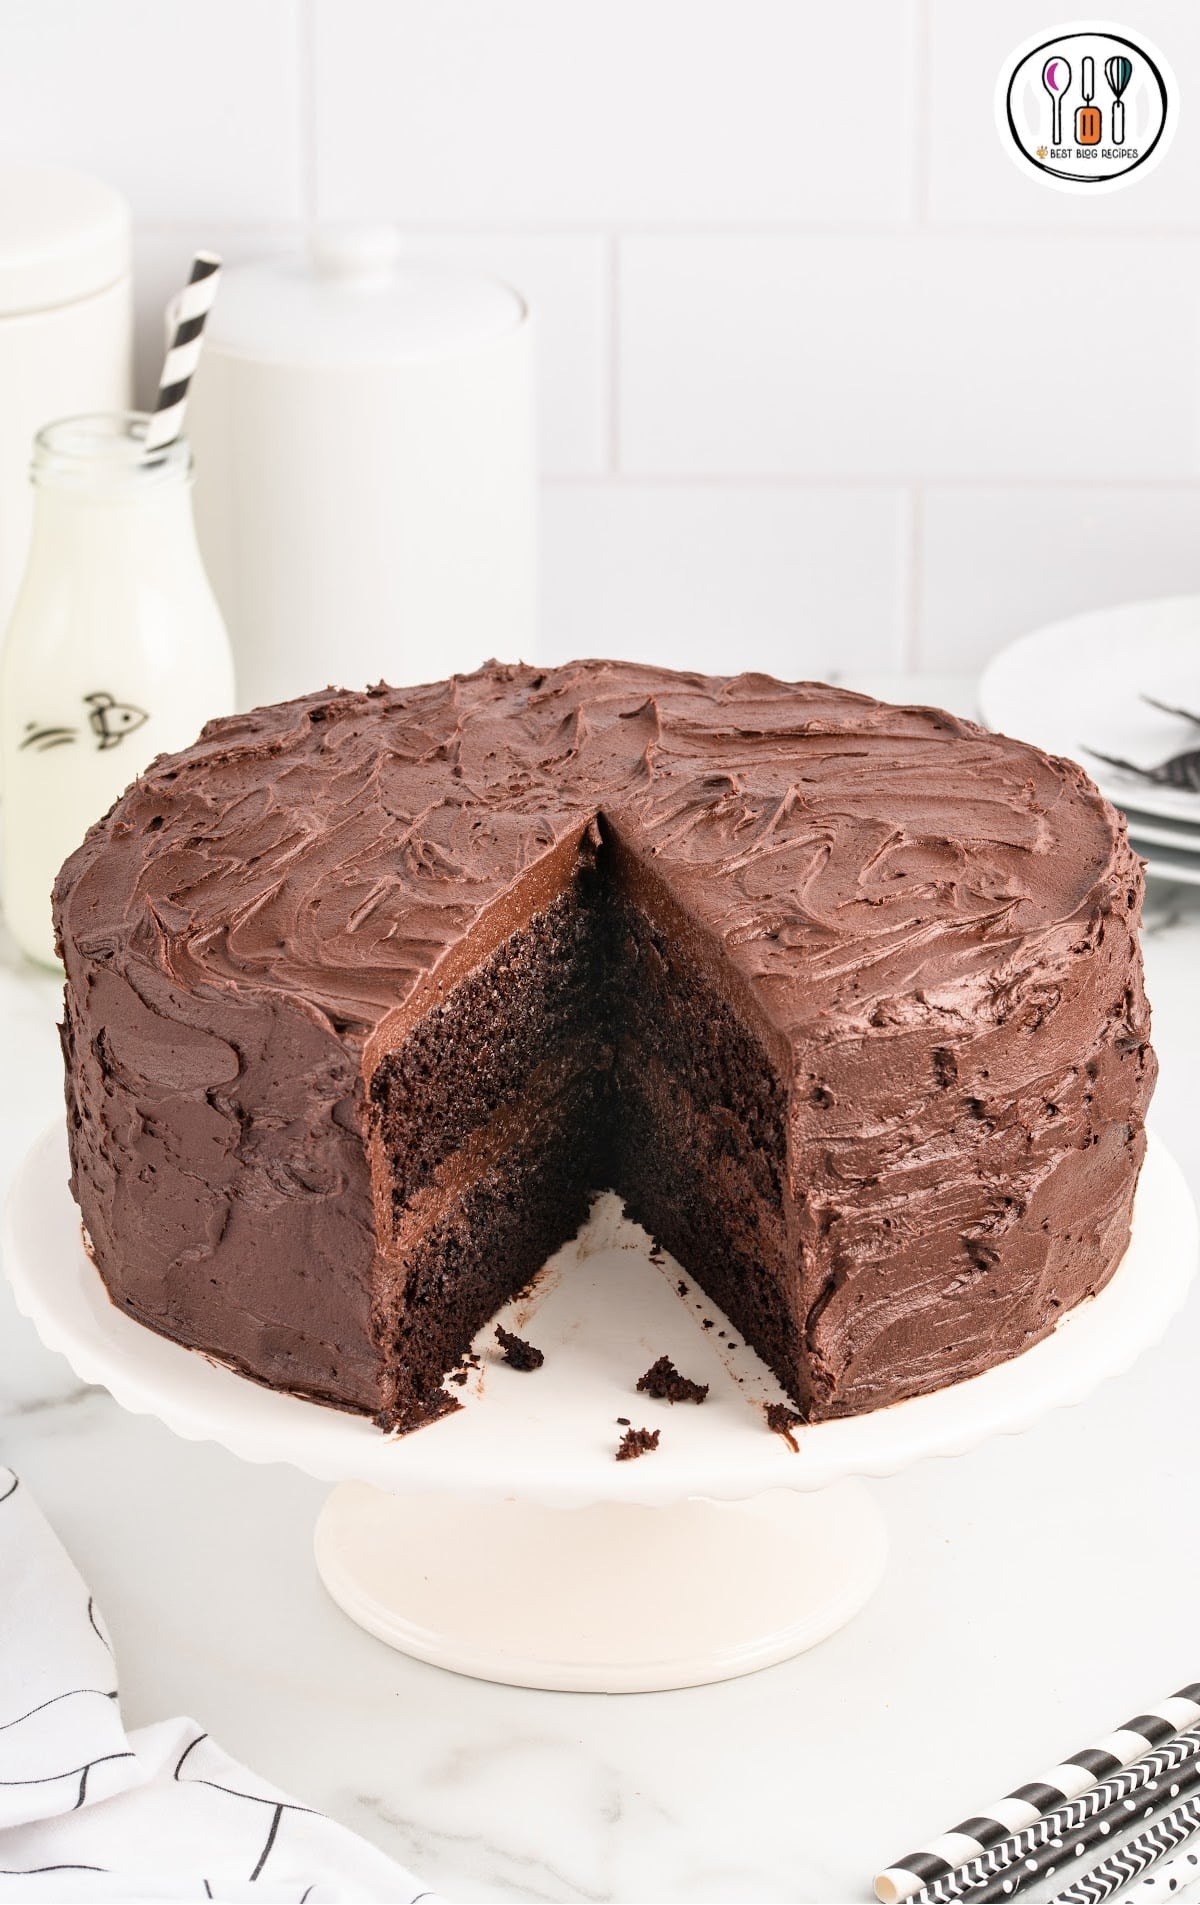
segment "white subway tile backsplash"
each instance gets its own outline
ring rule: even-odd
[[[0,9],[0,156],[76,165],[113,180],[134,202],[139,396],[146,400],[158,371],[163,307],[197,245],[215,245],[231,264],[302,243],[307,217],[395,219],[414,248],[510,279],[537,310],[547,649],[557,656],[594,649],[718,669],[759,666],[785,673],[972,667],[1021,628],[1083,607],[1200,584],[1200,116],[1189,112],[1189,75],[1200,68],[1200,7],[1192,0],[1127,0],[1122,26],[1157,43],[1185,88],[1174,144],[1155,172],[1097,199],[1057,193],[1013,165],[994,122],[996,76],[1017,43],[1056,24],[1033,0],[856,0],[852,8],[794,0],[205,0],[5,0]]]
[[[1156,487],[931,487],[923,496],[918,563],[921,582],[915,663],[928,668],[977,667],[1009,640],[1046,621],[1108,604],[1176,593],[1200,593],[1200,484]]]
[[[0,10],[0,159],[63,164],[98,175],[127,193],[139,217],[155,220],[213,217],[243,221],[296,218],[302,211],[297,0],[116,0],[7,0]]]
[[[609,296],[606,241],[596,236],[449,235],[420,232],[411,235],[413,253],[436,255],[469,269],[502,277],[526,296],[534,310],[541,465],[545,474],[595,475],[606,467],[609,418]]]
[[[621,254],[621,438],[623,468],[635,475],[922,477],[1156,478],[1186,476],[1196,469],[1195,391],[1200,355],[1200,284],[1196,248],[1186,240],[910,233],[905,235],[631,237]]]
[[[388,215],[431,223],[799,220],[825,222],[896,219],[908,210],[912,108],[912,0],[856,0],[850,32],[846,11],[817,0],[605,0],[605,4],[562,4],[562,0],[316,0],[317,195],[323,216]]]
[[[758,669],[793,678],[818,677],[849,668],[892,668],[900,665],[902,612],[906,597],[907,503],[903,492],[887,488],[744,487],[562,484],[548,486],[543,495],[543,588],[539,658],[554,662],[595,653],[721,673]]]
[[[1200,161],[1200,124],[1188,98],[1176,100],[1177,126],[1171,147],[1153,172],[1133,175],[1121,190],[1094,196],[1062,193],[1015,163],[996,124],[993,103],[998,78],[1016,47],[1031,37],[1047,38],[1072,9],[1047,10],[1040,0],[988,0],[986,5],[964,4],[962,0],[929,0],[926,61],[928,217],[975,228],[998,225],[1056,229],[1082,235],[1100,228],[1118,231],[1200,226],[1196,184]],[[1193,0],[1130,0],[1117,16],[1125,33],[1148,36],[1183,83],[1200,68],[1200,9]]]

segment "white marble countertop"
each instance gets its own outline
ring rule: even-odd
[[[397,1655],[356,1629],[326,1598],[315,1576],[310,1538],[323,1487],[287,1468],[250,1468],[218,1448],[181,1442],[155,1421],[127,1416],[42,1347],[0,1287],[0,1455],[24,1474],[97,1594],[116,1644],[129,1724],[183,1712],[199,1717],[234,1755],[392,1852],[450,1900],[849,1901],[868,1898],[874,1869],[1182,1683],[1200,1677],[1200,1518],[1193,1512],[1200,1429],[1195,1400],[1200,1298],[1131,1373],[1029,1432],[876,1485],[891,1528],[891,1566],[881,1590],[854,1623],[811,1653],[743,1680],[694,1691],[606,1698],[521,1691],[463,1679]],[[1152,1120],[1200,1191],[1200,890],[1151,886],[1144,947],[1162,1072]],[[61,1101],[57,983],[7,955],[0,963],[0,1029],[7,1086],[0,1103],[0,1191]],[[964,703],[962,683],[916,679],[910,698]]]

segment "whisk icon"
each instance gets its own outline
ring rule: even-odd
[[[1130,81],[1133,69],[1132,62],[1126,57],[1114,56],[1106,60],[1104,69],[1107,82],[1114,96],[1111,117],[1111,138],[1114,146],[1122,146],[1125,141],[1125,111],[1122,97]]]

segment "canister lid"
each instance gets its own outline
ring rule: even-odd
[[[10,315],[53,308],[93,295],[122,278],[130,269],[131,221],[129,205],[117,191],[92,177],[69,170],[28,165],[0,165],[0,315]]]
[[[430,260],[408,257],[393,226],[319,226],[312,234],[307,251],[226,270],[206,332],[206,353],[212,351],[281,365],[321,367],[366,363],[389,364],[468,352],[517,328],[526,314],[524,301],[503,282]]]

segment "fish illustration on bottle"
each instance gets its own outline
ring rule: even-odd
[[[108,691],[97,691],[82,697],[88,711],[87,722],[99,750],[110,750],[150,719],[146,711],[132,704],[120,702]],[[76,727],[63,725],[41,725],[34,720],[26,723],[24,736],[19,745],[21,752],[31,748],[39,752],[74,743],[82,731]]]
[[[118,702],[109,692],[103,691],[86,695],[84,699],[90,710],[88,719],[100,749],[106,750],[117,745],[129,734],[144,724],[149,718],[147,712],[131,704]]]

